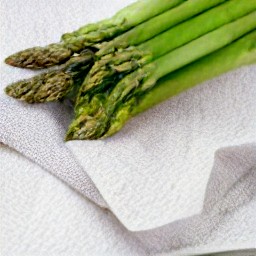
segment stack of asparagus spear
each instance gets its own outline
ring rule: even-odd
[[[17,82],[7,87],[6,92],[9,96],[32,103],[46,102],[69,99],[73,102],[75,116],[67,132],[66,140],[81,139],[96,139],[108,137],[119,131],[130,118],[160,102],[197,84],[233,69],[256,62],[256,0],[141,0],[119,11],[114,17],[96,23],[87,25],[71,33],[64,34],[60,42],[43,47],[35,47],[17,53],[7,58],[5,63],[18,67],[35,69],[59,66],[53,71],[49,71],[30,79]]]

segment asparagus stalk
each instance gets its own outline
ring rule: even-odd
[[[90,71],[88,76],[81,87],[77,102],[77,109],[81,106],[87,104],[91,96],[116,84],[125,75],[152,61],[166,53],[167,53],[221,26],[237,19],[247,14],[256,9],[256,1],[252,0],[232,0],[207,11],[192,19],[182,23],[157,36],[150,40],[143,43],[136,47],[129,47],[101,57],[94,65]],[[178,9],[185,13],[194,13],[194,9],[201,10],[207,6],[207,1],[203,0],[198,0],[196,1],[188,2],[167,12],[170,13]],[[127,34],[127,39],[138,37],[141,32],[141,29],[138,25],[139,29],[136,28],[122,35],[121,38],[125,39]],[[143,24],[146,34],[151,31],[149,34],[152,35],[151,22],[151,20]],[[118,38],[113,41],[114,45],[116,41],[120,42]],[[136,40],[137,39],[132,39],[132,45]],[[158,26],[156,26],[156,32],[159,31]],[[95,55],[102,55],[101,51]],[[112,45],[112,42],[106,44]],[[124,40],[127,44],[128,40]]]
[[[103,97],[96,95],[96,107],[92,105],[85,108],[78,107],[77,116],[76,118],[69,128],[66,139],[97,139],[105,136],[110,128],[110,120],[119,106],[132,99],[133,99],[130,105],[136,102],[136,98],[146,93],[155,85],[158,80],[168,74],[205,56],[226,46],[246,34],[256,29],[256,11],[251,13],[231,23],[225,25],[161,57],[128,75],[118,83],[110,93],[109,95]],[[129,109],[129,104],[125,107]]]
[[[250,64],[256,63],[256,29],[254,31],[243,37],[237,41],[211,54],[204,57],[197,61],[174,72],[173,72],[159,80],[154,88],[135,100],[131,99],[125,104],[120,106],[113,117],[111,118],[110,127],[105,137],[111,136],[121,129],[129,119],[170,98],[203,82],[218,76],[231,70]]]
[[[132,109],[131,115],[134,116],[161,102],[166,100],[200,83],[218,76],[231,70],[236,69],[242,66],[249,65],[256,63],[256,30],[246,35],[235,42],[213,53],[204,57],[193,63],[167,75],[160,79],[155,87],[143,96],[137,104],[137,106]]]
[[[86,25],[71,33],[67,33],[62,36],[63,41],[68,41],[71,39],[82,36],[89,44],[102,41],[111,38],[116,35],[128,30],[133,27],[143,22],[176,6],[180,4],[186,0],[162,0],[161,3],[157,0],[140,0],[124,8],[118,12],[112,17],[99,22],[94,24],[90,24]]]
[[[194,0],[192,1],[187,1],[139,25],[108,43],[103,43],[103,47],[100,46],[101,49],[97,55],[99,56],[103,55],[111,49],[129,44],[130,45],[136,45],[149,39],[171,27],[200,13],[227,0]],[[61,99],[66,93],[64,92],[71,89],[73,83],[69,83],[69,78],[65,84],[65,75],[59,75],[57,79],[54,73],[47,75],[47,78],[43,75],[27,81],[17,83],[11,86],[11,90],[9,90],[9,95],[20,99],[20,94],[29,86],[28,92],[33,90],[40,91],[40,86],[45,87],[46,82],[42,82],[47,80],[47,88],[52,87],[48,82],[51,81],[59,85],[54,87],[54,92],[58,97],[52,95],[47,99],[52,101]],[[111,57],[112,62],[115,61],[115,68],[120,72],[125,72],[125,69],[129,71],[138,67],[135,62],[130,62],[131,57],[139,59],[142,57],[141,52],[139,51],[132,50],[131,54],[124,53],[120,57],[120,53],[114,61]],[[237,10],[237,8],[233,8],[234,4],[227,5],[226,9],[230,8],[231,9]],[[34,98],[29,98],[29,103],[31,99],[33,103],[38,101]],[[117,63],[121,63],[125,61],[129,60],[123,65],[117,65]],[[48,78],[53,75],[56,80]],[[22,99],[27,100],[27,96],[23,96]],[[40,66],[42,62],[47,60],[42,59],[40,63]],[[35,53],[37,52],[37,48],[35,48]],[[119,14],[114,17],[120,16],[120,12]],[[95,64],[94,70],[97,69]],[[87,25],[84,29],[88,29]],[[26,63],[30,63],[28,59]],[[41,91],[37,94],[41,95]],[[56,94],[59,90],[60,94]],[[214,13],[218,13],[219,9],[218,10]],[[78,34],[82,34],[81,30],[79,33]],[[60,83],[60,77],[62,78]],[[24,88],[21,91],[20,88]],[[41,90],[45,92],[45,89]],[[122,9],[121,13],[123,13]]]
[[[228,0],[190,0],[155,17],[151,19],[116,37],[112,40],[108,42],[105,42],[99,45],[100,50],[97,54],[97,56],[102,56],[114,52],[116,49],[125,48],[138,45],[146,41],[180,23],[187,20],[192,17],[199,14],[204,11],[220,4]]]
[[[10,96],[17,99],[31,103],[39,103],[55,101],[63,99],[65,97],[71,96],[75,94],[75,90],[79,87],[87,74],[92,64],[94,54],[90,50],[86,50],[78,56],[73,57],[59,69],[41,74],[26,80],[19,81],[10,85],[6,87],[5,92]]]
[[[184,2],[185,0],[141,0],[123,9],[111,18],[95,24],[90,24],[81,28],[73,33],[65,34],[62,38],[62,42],[48,45],[44,47],[35,47],[24,50],[14,54],[6,58],[5,62],[10,65],[18,67],[36,69],[45,68],[59,64],[60,64],[68,60],[74,53],[78,53],[87,47],[111,38],[149,19]]]

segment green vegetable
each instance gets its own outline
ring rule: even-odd
[[[139,34],[141,33],[141,28],[135,28],[110,42],[101,50],[96,54],[99,58],[94,65],[89,73],[80,90],[80,94],[77,100],[77,107],[87,104],[92,95],[104,90],[114,84],[125,75],[131,72],[161,56],[221,26],[237,19],[247,14],[256,9],[256,1],[252,0],[231,0],[183,23],[172,28],[148,41],[145,42],[136,47],[129,47],[125,49],[118,49],[114,52],[104,56],[102,52],[109,51],[113,45],[118,45],[121,39],[128,45],[131,38],[131,46],[135,43]],[[175,13],[170,17],[175,17],[176,10],[183,11],[180,13],[194,13],[194,9],[198,9],[209,7],[208,1],[204,0],[197,0],[195,1],[189,1],[182,5],[167,12],[168,13]],[[151,20],[142,24],[145,29],[144,35],[148,34],[153,35]],[[160,30],[156,25],[156,33]],[[166,21],[169,25],[173,23]],[[211,0],[210,3],[214,2]],[[159,16],[165,15],[166,13]]]
[[[89,105],[85,107],[78,103],[76,120],[71,124],[67,135],[67,139],[97,139],[117,131],[110,127],[111,122],[111,118],[115,113],[119,106],[124,105],[126,109],[130,109],[137,101],[137,98],[139,98],[153,88],[157,81],[164,76],[213,52],[226,46],[246,34],[256,29],[256,11],[255,11],[235,21],[225,25],[178,48],[147,64],[121,79],[108,94],[94,95]],[[123,125],[115,125],[119,128]],[[107,132],[111,129],[111,133]]]
[[[66,136],[66,140],[77,139],[94,139],[105,138],[118,132],[129,119],[166,99],[209,79],[236,68],[256,62],[256,0],[162,0],[142,0],[125,8],[111,18],[94,24],[90,24],[72,33],[63,35],[61,42],[44,47],[35,47],[15,54],[7,58],[6,62],[12,65],[29,68],[41,68],[63,63],[59,68],[13,84],[6,88],[6,93],[12,97],[32,103],[60,100],[68,98],[74,100],[75,119],[71,124]],[[95,52],[89,51],[87,47]]]
[[[68,60],[73,54],[72,50],[62,44],[57,43],[55,44],[51,44],[47,46],[43,47],[35,47],[24,50],[16,53],[10,56],[5,59],[5,63],[12,66],[23,68],[37,69],[46,68],[59,64],[61,64]]]
[[[191,1],[188,1],[157,16],[139,25],[111,41],[99,45],[101,50],[97,53],[98,57],[104,55],[106,51],[108,52],[112,49],[116,49],[116,47],[124,46],[124,44],[135,45],[144,42],[149,39],[171,27],[189,18],[223,2],[227,0],[195,0]],[[20,87],[27,87],[23,84],[29,84],[30,90],[36,89],[38,92],[40,89],[39,85],[45,87],[45,82],[40,80],[48,80],[62,86],[55,86],[54,90],[56,97],[51,94],[51,97],[45,99],[53,101],[61,99],[66,93],[64,92],[71,88],[74,83],[69,83],[69,79],[65,85],[65,76],[58,76],[64,78],[59,82],[60,78],[57,78],[57,81],[53,79],[45,79],[44,76],[38,77],[22,83],[17,83],[13,85],[9,95],[19,99],[19,94],[24,90],[20,90]],[[111,62],[115,61],[115,68],[120,71],[125,72],[122,68],[131,69],[129,65],[130,63],[131,55],[123,53],[122,56],[117,56],[117,60],[110,58]],[[234,9],[233,13],[237,12],[236,3],[225,5],[225,10]],[[132,54],[134,59],[137,54],[137,58],[142,58],[140,51],[135,52],[133,49]],[[124,56],[129,62],[117,67],[117,62],[120,63]],[[30,57],[25,61],[27,66],[31,58],[33,59],[28,51],[26,54],[23,51],[23,55],[28,55]],[[223,17],[222,22],[226,21],[227,22],[231,14],[227,15],[226,19],[226,13]],[[176,33],[180,34],[184,30],[184,26],[181,26]],[[42,63],[47,61],[44,58],[40,57],[40,62],[39,66],[42,66]],[[82,28],[78,31],[74,35],[85,33]],[[214,17],[219,11],[219,7],[213,14]],[[37,55],[38,52],[35,47],[33,53]],[[122,13],[127,11],[127,7],[120,12]],[[28,99],[25,95],[21,99],[25,100]],[[47,82],[47,88],[52,86]],[[132,69],[139,67],[136,64]],[[120,14],[113,16],[116,17],[120,17]],[[96,69],[97,71],[97,64],[92,71]],[[201,19],[199,19],[197,23],[201,23]],[[38,102],[34,98],[32,102]],[[67,56],[64,54],[60,54],[60,56]],[[60,93],[56,94],[59,89]],[[50,55],[52,59],[54,55]],[[44,87],[41,91],[45,91]],[[176,34],[175,30],[173,34]],[[135,65],[135,62],[131,63]],[[223,9],[221,6],[220,10]],[[105,59],[104,64],[105,66]]]
[[[142,43],[165,31],[178,24],[202,12],[228,0],[194,0],[192,1],[187,1],[182,4],[163,13],[139,25],[115,38],[111,41],[99,45],[100,50],[97,54],[98,56],[102,56],[112,52],[120,48],[125,48],[130,46],[134,46]]]
[[[29,103],[38,103],[54,101],[60,100],[66,97],[70,97],[74,94],[76,89],[80,86],[88,72],[91,66],[94,55],[91,51],[87,50],[82,52],[79,56],[73,57],[66,63],[60,69],[44,73],[28,79],[17,82],[6,87],[5,92],[10,96],[20,100],[25,101]]]
[[[211,54],[206,56],[195,62],[166,76],[159,80],[156,86],[141,98],[136,108],[133,108],[132,115],[136,115],[159,103],[192,87],[207,80],[218,76],[233,69],[239,68],[239,67],[256,63],[256,29],[250,33],[233,43]]]
[[[170,98],[203,82],[218,76],[231,70],[239,68],[239,67],[256,63],[256,29],[254,31],[243,37],[237,41],[211,54],[204,57],[199,60],[176,71],[171,73],[159,80],[154,88],[140,97],[133,105],[126,104],[120,105],[114,116],[111,119],[110,124],[110,128],[104,137],[107,137],[115,133],[122,128],[125,123],[131,118],[148,109]]]
[[[140,0],[122,9],[109,19],[104,20],[94,24],[89,24],[82,27],[76,31],[71,33],[67,33],[62,36],[62,40],[67,42],[71,42],[70,39],[72,40],[77,37],[80,37],[80,39],[91,45],[113,37],[114,36],[128,30],[133,27],[147,20],[168,10],[186,1],[187,0],[161,0],[161,5],[159,0]]]
[[[73,54],[81,51],[87,47],[113,37],[163,12],[172,8],[185,1],[186,0],[161,0],[161,4],[159,4],[159,0],[140,0],[118,12],[116,15],[111,18],[95,24],[89,24],[72,33],[63,35],[62,42],[53,44],[43,47],[35,47],[24,50],[10,56],[6,58],[5,62],[10,65],[18,67],[36,69],[44,68],[60,64],[68,60]]]

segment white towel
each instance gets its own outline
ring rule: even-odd
[[[0,141],[14,148],[63,180],[99,205],[110,208],[127,229],[134,231],[144,244],[155,250],[194,245],[193,234],[197,232],[207,239],[212,233],[212,229],[224,219],[223,214],[249,200],[255,193],[255,183],[251,184],[249,179],[245,179],[243,188],[236,188],[237,181],[254,173],[253,169],[256,165],[255,143],[256,125],[256,105],[255,101],[256,91],[256,67],[247,67],[225,75],[197,87],[164,103],[132,120],[118,135],[104,141],[80,141],[64,143],[62,138],[70,120],[70,114],[65,106],[58,103],[42,105],[30,105],[18,102],[4,95],[3,88],[9,83],[25,77],[31,76],[34,72],[15,69],[1,63],[0,106],[1,111],[0,122]],[[53,1],[45,2],[28,0],[24,3],[4,0],[2,5],[3,13],[0,37],[5,39],[1,44],[1,59],[16,51],[35,45],[42,45],[56,41],[63,32],[71,31],[81,25],[110,15],[131,1],[82,1],[78,0],[57,2]],[[233,201],[232,190],[239,191],[237,199]],[[186,242],[179,243],[179,237],[186,237]],[[231,242],[230,248],[235,247]],[[209,222],[210,217],[215,220]],[[178,239],[170,239],[174,236]]]
[[[135,256],[163,255],[168,256],[203,254],[209,252],[226,251],[230,248],[237,249],[242,248],[250,251],[245,254],[229,254],[240,256],[255,256],[255,252],[251,250],[255,239],[255,223],[256,199],[255,195],[250,202],[227,214],[220,225],[215,226],[215,230],[207,239],[194,231],[194,245],[189,247],[183,246],[187,238],[180,236],[178,245],[157,253],[153,250],[142,245],[135,234],[125,229],[110,212],[103,210],[91,203],[51,175],[15,151],[0,144],[0,190],[1,198],[0,203],[1,213],[0,224],[1,228],[0,245],[1,256],[42,256],[46,255],[65,256],[73,255],[78,256],[126,256],[130,255]],[[174,232],[171,239],[177,237]],[[172,234],[169,229],[167,235]],[[230,255],[226,253],[222,256]]]
[[[0,223],[1,228],[0,237],[0,256],[7,256],[79,256],[146,256],[145,249],[141,246],[140,242],[117,221],[111,213],[98,207],[68,187],[62,182],[43,170],[38,166],[20,154],[9,148],[0,144],[0,192],[1,196],[0,203],[1,214]]]

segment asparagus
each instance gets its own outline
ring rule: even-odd
[[[196,15],[221,3],[228,0],[194,0],[192,1],[188,1],[157,16],[139,25],[108,43],[106,42],[99,46],[101,50],[96,54],[99,56],[103,55],[111,49],[122,46],[129,44],[130,45],[136,45],[145,41],[173,26]],[[56,97],[51,94],[50,101],[61,99],[65,94],[66,96],[65,90],[70,90],[73,83],[69,83],[68,79],[65,85],[65,76],[58,75],[57,81],[51,78],[51,82],[56,82],[60,86],[55,86],[54,90]],[[130,60],[132,56],[124,52],[120,57],[120,53],[115,60],[115,69],[119,72],[125,72],[125,69],[129,70],[137,68],[138,64],[131,68],[130,66],[137,63],[135,62],[127,62],[123,65],[117,67],[117,62],[124,61],[124,57],[128,60]],[[45,83],[41,80],[50,80],[42,76],[23,83],[24,84],[29,84],[31,90],[37,88],[36,90],[39,91],[39,85],[45,87]],[[16,83],[12,88],[10,96],[13,96],[19,98],[21,83]],[[131,53],[133,57],[138,59],[142,57],[139,51],[133,51]],[[227,5],[226,9],[230,8],[236,10],[237,10],[236,5],[235,8],[233,3],[232,5]],[[27,66],[30,59],[34,59],[32,54],[26,62]],[[42,62],[46,62],[48,60],[41,59],[39,66],[42,66]],[[37,54],[37,48],[35,48],[34,54]],[[61,76],[63,78],[60,84],[59,80]],[[95,65],[94,70],[97,69],[97,65]],[[47,83],[47,87],[50,87],[49,83]],[[56,94],[58,90],[61,94]],[[28,97],[23,97],[25,101]],[[66,55],[60,54],[61,57]],[[49,73],[47,77],[51,77]],[[29,52],[25,53],[29,55]],[[22,85],[23,88],[26,85]],[[112,62],[114,61],[111,57]]]
[[[141,0],[123,9],[114,16],[112,18],[104,20],[98,23],[87,25],[72,33],[64,34],[61,42],[48,45],[44,47],[35,47],[24,50],[14,54],[6,58],[5,62],[10,65],[18,67],[36,69],[44,68],[60,64],[68,60],[74,53],[78,53],[87,47],[111,38],[151,18],[184,2],[186,0],[161,0],[161,4],[159,0]]]
[[[182,92],[200,83],[218,76],[231,70],[239,68],[239,67],[256,63],[256,29],[248,34],[231,44],[211,54],[206,56],[195,62],[165,76],[161,79],[159,81],[155,87],[143,96],[137,104],[137,106],[132,109],[131,115],[134,116],[165,100]]]
[[[129,109],[134,102],[144,94],[151,90],[159,79],[172,72],[226,46],[246,34],[256,29],[256,11],[255,11],[237,20],[223,26],[183,46],[176,49],[136,70],[132,73],[126,76],[108,93],[101,95],[95,95],[90,105],[85,108],[78,107],[76,119],[70,125],[66,138],[67,140],[72,139],[97,139],[107,135],[109,130],[111,130],[113,134],[113,129],[110,129],[111,119],[118,107],[124,104]]]
[[[88,72],[91,66],[94,54],[90,51],[86,50],[78,56],[73,57],[59,69],[41,74],[26,80],[19,81],[10,85],[6,87],[5,92],[10,96],[17,99],[31,103],[39,103],[55,101],[63,99],[65,97],[72,97],[79,86]]]
[[[145,93],[142,97],[135,100],[131,100],[125,104],[120,106],[113,117],[111,118],[109,131],[103,136],[107,137],[112,135],[121,129],[129,119],[168,99],[205,81],[218,76],[231,70],[239,68],[239,67],[256,63],[256,29],[254,31],[243,37],[237,41],[211,54],[204,57],[197,61],[174,72],[173,72],[159,80],[154,88],[147,93]]]
[[[175,8],[169,10],[151,19],[116,37],[112,40],[98,45],[100,50],[97,54],[97,56],[102,56],[113,52],[117,49],[124,48],[131,46],[135,46],[140,44],[167,30],[176,25],[182,22],[187,20],[192,17],[199,14],[204,11],[220,4],[228,0],[190,0],[180,5]]]
[[[252,0],[231,0],[204,13],[192,19],[182,23],[157,36],[150,40],[143,43],[136,47],[129,47],[126,49],[120,49],[113,53],[101,56],[102,52],[100,51],[95,54],[102,57],[95,63],[81,87],[77,100],[76,109],[80,112],[79,108],[87,104],[91,97],[90,96],[110,88],[117,83],[125,75],[131,72],[161,56],[193,40],[223,25],[235,20],[240,17],[245,15],[256,9],[256,1]],[[196,9],[206,8],[206,0],[199,0],[197,1],[188,1],[189,5],[183,4],[167,13],[174,11],[179,8],[182,8],[182,12],[192,13]],[[151,26],[151,21],[144,24],[145,34],[149,31],[152,31]],[[128,43],[128,39],[132,38],[130,32],[121,35],[122,39],[128,38],[124,42]],[[132,34],[134,38],[136,38],[141,31],[141,27],[138,30],[134,29]],[[120,41],[117,37],[113,42]],[[136,39],[131,39],[133,43]],[[112,45],[112,42],[106,44]],[[196,2],[196,5],[191,4]],[[156,31],[158,31],[158,25]]]
[[[95,24],[89,24],[82,27],[76,31],[71,33],[67,33],[62,36],[62,39],[68,41],[73,38],[81,36],[87,40],[88,44],[102,41],[110,38],[116,35],[128,30],[133,27],[143,22],[176,6],[187,0],[162,0],[161,3],[157,0],[140,0],[122,9],[109,19],[104,20]]]
[[[143,0],[130,6],[110,19],[86,26],[73,33],[64,35],[61,43],[55,44],[45,48],[35,48],[27,50],[10,57],[6,61],[13,65],[19,65],[32,68],[41,68],[65,62],[59,69],[42,74],[33,78],[10,85],[6,89],[7,94],[18,99],[24,100],[30,103],[39,102],[44,102],[76,97],[75,114],[75,119],[70,126],[65,140],[76,139],[95,139],[108,137],[119,131],[130,118],[160,102],[197,84],[227,71],[256,61],[256,2],[252,0],[182,0],[170,3],[164,0],[162,6],[152,6],[139,17],[134,14],[139,12],[139,6],[144,6],[160,0]],[[92,65],[94,59],[92,55],[82,51],[88,45],[100,50],[96,54],[97,61],[91,70],[89,76],[84,79]],[[169,3],[174,6],[166,8]],[[79,52],[79,56],[72,54]]]
[[[64,63],[66,61],[73,55],[73,50],[68,47],[62,44],[56,43],[55,44],[51,44],[45,47],[33,47],[16,53],[10,56],[5,59],[5,63],[12,66],[23,68],[36,69],[47,68],[55,65]]]

